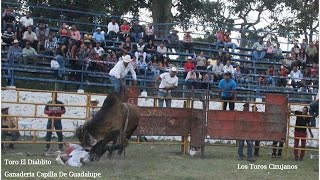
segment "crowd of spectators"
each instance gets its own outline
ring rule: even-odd
[[[63,79],[65,75],[65,65],[69,64],[71,69],[76,71],[71,72],[69,78],[71,80],[79,81],[80,77],[81,71],[86,70],[105,72],[109,72],[116,62],[126,55],[130,55],[133,59],[131,63],[138,75],[152,75],[157,76],[167,68],[173,66],[168,55],[169,52],[175,52],[193,54],[193,56],[186,56],[186,61],[183,76],[189,87],[198,88],[202,87],[201,83],[195,83],[199,81],[212,82],[217,82],[222,79],[224,73],[230,72],[233,79],[239,84],[246,84],[253,82],[261,86],[276,86],[283,87],[289,85],[296,88],[318,85],[318,80],[307,80],[304,78],[318,78],[318,41],[307,43],[305,39],[301,43],[295,42],[290,52],[285,57],[279,43],[272,44],[270,40],[264,41],[261,36],[252,48],[252,60],[257,62],[266,59],[282,63],[281,67],[271,66],[264,72],[253,77],[251,70],[246,63],[237,63],[233,60],[232,56],[238,46],[236,43],[232,42],[230,37],[231,33],[223,29],[218,30],[216,34],[216,49],[218,53],[211,56],[207,55],[205,51],[201,51],[198,56],[194,50],[193,38],[190,30],[185,30],[182,40],[179,38],[177,29],[172,29],[170,33],[157,46],[154,42],[155,36],[155,31],[152,23],[142,26],[138,20],[133,20],[131,23],[126,20],[121,20],[113,18],[107,25],[106,30],[101,27],[97,27],[93,33],[87,32],[81,33],[76,24],[69,25],[63,22],[57,32],[49,28],[46,18],[42,16],[35,21],[29,11],[18,22],[11,8],[5,10],[2,16],[2,42],[8,46],[8,59],[13,58],[17,59],[19,63],[37,65],[40,61],[39,54],[46,55],[46,59],[51,61],[51,68],[56,70],[57,78]],[[119,46],[114,47],[114,41],[121,42]],[[228,51],[230,47],[233,51]]]

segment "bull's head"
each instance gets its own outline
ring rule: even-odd
[[[80,142],[82,147],[85,149],[90,150],[93,146],[97,144],[98,141],[91,135],[88,132],[88,128],[85,126],[82,125],[80,126],[76,129],[76,134],[75,134],[77,138],[78,138]]]

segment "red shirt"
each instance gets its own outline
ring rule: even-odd
[[[281,68],[279,71],[279,76],[282,76],[283,77],[288,75],[288,70],[284,69]]]
[[[128,25],[121,25],[120,27],[120,31],[123,32],[130,32],[130,26]]]
[[[319,68],[311,68],[310,71],[310,76],[313,77],[318,77],[319,70],[317,69]]]
[[[195,66],[193,62],[187,62],[187,64],[186,62],[184,66],[185,72],[189,72],[191,70],[195,68]]]

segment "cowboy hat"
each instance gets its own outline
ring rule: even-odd
[[[65,164],[62,159],[61,156],[62,155],[58,155],[56,159],[57,163],[61,165],[65,165]]]
[[[91,101],[92,102],[99,102],[96,98],[92,98]]]
[[[133,59],[132,60],[130,55],[125,55],[127,56],[122,57],[123,61],[127,63],[131,62]]]
[[[192,57],[190,56],[188,56],[187,59],[192,59]]]
[[[170,71],[172,72],[176,72],[177,70],[177,68],[176,67],[172,67]]]
[[[19,43],[20,42],[16,39],[14,39],[13,44]]]
[[[101,30],[101,27],[97,27],[96,30]]]

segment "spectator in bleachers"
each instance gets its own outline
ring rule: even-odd
[[[34,24],[33,19],[31,17],[31,13],[29,12],[27,12],[26,15],[20,18],[20,24],[22,25],[23,31],[26,31],[29,26],[31,26],[31,28]]]
[[[294,65],[297,65],[299,67],[303,67],[299,69],[305,69],[307,61],[307,55],[305,51],[305,49],[301,48],[299,53],[297,57],[297,61],[294,62]]]
[[[103,48],[105,45],[105,36],[104,32],[101,32],[101,27],[97,27],[96,30],[97,31],[93,33],[92,39],[94,43],[100,43],[100,44]]]
[[[45,54],[49,56],[53,56],[55,53],[58,46],[56,39],[55,40],[52,34],[50,34],[47,40],[46,39],[44,44]]]
[[[139,58],[142,54],[143,58],[143,60],[146,64],[146,46],[142,38],[140,38],[139,41],[136,46],[137,46],[137,52],[136,50],[135,55],[136,59],[140,59]]]
[[[70,36],[70,31],[68,27],[70,27],[65,23],[63,23],[60,28],[59,30],[60,40],[62,43],[62,44],[67,45],[68,45],[68,43]]]
[[[24,47],[23,36],[24,32],[23,34],[23,30],[21,26],[17,26],[17,29],[15,33],[15,38],[19,41],[19,45],[22,47]]]
[[[305,50],[307,46],[306,39],[303,39],[301,43],[300,44],[301,49],[304,49]]]
[[[193,39],[191,35],[191,31],[189,30],[187,30],[184,35],[183,38],[183,43],[184,49],[186,53],[192,53],[193,51]]]
[[[221,60],[220,61],[224,66],[226,64],[225,57],[222,52],[223,51],[219,51],[217,56],[216,57],[217,60]]]
[[[195,71],[194,68],[192,69],[188,72],[186,77],[185,80],[188,89],[197,89],[198,87],[199,82],[197,81],[199,81],[203,78],[202,77],[201,73]]]
[[[225,52],[227,53],[223,56],[223,64],[226,65],[227,61],[231,61],[232,57],[230,53],[229,52]]]
[[[223,42],[225,50],[228,51],[229,48],[232,48],[232,52],[233,54],[237,46],[235,43],[233,43],[230,36],[231,34],[230,32],[226,32],[224,35],[224,40]]]
[[[169,58],[168,57],[164,57],[160,60],[159,67],[163,69],[163,68],[167,68],[170,67],[169,60]]]
[[[56,58],[53,58],[50,63],[51,70],[52,68],[55,72],[54,75],[55,73],[55,77],[60,78],[59,74],[59,70],[60,66],[59,63]]]
[[[264,86],[266,83],[266,72],[263,72],[258,78],[258,85],[260,86]]]
[[[164,100],[166,100],[166,107],[169,108],[171,107],[171,91],[178,86],[178,77],[176,76],[177,72],[177,71],[176,67],[172,67],[170,71],[171,72],[167,72],[163,73],[156,77],[155,83],[155,87],[158,88],[159,88],[158,94],[159,100],[158,98],[159,103],[159,107],[163,107]],[[158,84],[160,80],[162,81],[160,82],[162,83]]]
[[[37,46],[38,39],[36,35],[37,34],[32,31],[32,27],[30,26],[26,29],[28,30],[23,33],[23,38],[24,42],[28,41],[33,48],[36,48]]]
[[[217,60],[216,60],[214,56],[212,56],[212,60],[210,57],[207,61],[207,69],[212,69],[212,68],[216,63]]]
[[[131,52],[133,48],[130,37],[127,37],[125,42],[124,42],[120,45],[120,49],[122,52],[123,53],[127,54],[131,54]]]
[[[154,30],[153,25],[154,24],[150,23],[146,26],[145,30],[144,39],[145,42],[149,42],[149,40],[154,40],[155,36],[154,38]]]
[[[298,70],[297,66],[293,66],[293,68],[291,72],[290,71],[291,85],[294,88],[298,88],[303,87],[303,81],[302,83],[303,75],[300,70]]]
[[[311,68],[310,69],[310,77],[313,78],[319,78],[319,69],[318,64],[314,63],[313,63]]]
[[[221,95],[221,100],[225,100],[227,102],[223,102],[223,110],[226,110],[227,104],[229,104],[229,110],[234,110],[235,104],[235,102],[231,102],[235,99],[235,96],[234,91],[235,91],[237,87],[237,83],[232,79],[231,80],[232,76],[230,72],[226,72],[225,74],[224,72],[224,79],[220,80],[219,84],[218,85],[219,90],[222,92]]]
[[[145,75],[145,74],[147,71],[147,66],[148,68],[147,64],[144,59],[143,55],[139,55],[141,56],[138,56],[137,69],[138,74],[137,72],[137,74]]]
[[[201,82],[199,86],[201,86],[198,88],[203,89],[210,90],[212,88],[213,80],[211,79],[209,74],[205,74],[203,77]]]
[[[12,8],[8,8],[6,9],[5,9],[3,14],[2,15],[2,31],[8,30],[6,29],[9,27],[11,27],[14,33],[16,30],[16,23],[15,14],[14,16]]]
[[[234,71],[234,78],[237,84],[243,83],[241,81],[241,75],[242,77],[240,65],[236,65],[236,67]]]
[[[194,62],[192,62],[192,57],[190,56],[188,56],[186,60],[187,61],[184,65],[184,79],[185,79],[189,71],[190,71],[195,68]]]
[[[241,69],[241,76],[240,81],[242,84],[247,83],[249,83],[250,71],[250,69],[249,69],[247,64],[243,64],[243,67]]]
[[[274,76],[276,75],[274,68],[274,66],[269,66],[267,70],[266,71],[266,84],[271,86],[275,86],[275,83],[276,81]]]
[[[291,49],[291,53],[292,52],[296,54],[296,57],[300,52],[300,48],[298,44],[298,41],[294,41],[294,45]]]
[[[314,62],[318,64],[319,62],[318,55],[318,51],[316,47],[312,41],[310,41],[309,44],[306,49],[307,59],[308,63],[312,63]]]
[[[271,59],[273,59],[275,55],[276,51],[275,47],[271,44],[271,41],[267,41],[266,48],[267,48],[266,52],[266,56],[264,57]]]
[[[143,34],[144,30],[142,26],[140,25],[138,20],[135,20],[133,25],[132,26],[130,30],[132,36],[134,40],[134,42],[138,43],[139,39],[143,37]]]
[[[130,26],[128,25],[128,21],[124,20],[123,19],[123,23],[120,27],[119,38],[119,40],[124,41],[126,41],[124,40],[128,37],[130,37]],[[146,42],[148,42],[147,40]]]
[[[229,72],[231,75],[231,79],[234,75],[234,69],[232,65],[231,66],[231,62],[229,59],[223,69],[224,74],[225,73]]]
[[[168,46],[172,52],[172,49],[175,49],[176,52],[181,52],[182,48],[182,45],[180,41],[179,40],[179,36],[177,35],[178,31],[176,29],[172,29],[172,33],[171,33],[168,35],[167,36]]]
[[[154,76],[158,76],[160,73],[159,66],[157,62],[156,56],[154,56],[155,58],[151,60],[149,68],[151,71],[151,72]]]
[[[258,40],[259,41],[254,44],[252,50],[253,48],[253,52],[252,55],[255,61],[256,60],[261,60],[265,57],[266,53],[266,49],[267,51],[266,47],[263,42],[263,38],[261,37],[259,37]]]
[[[74,58],[76,57],[77,50],[80,46],[81,42],[81,36],[80,31],[78,31],[76,26],[77,25],[73,24],[70,30],[70,39],[72,43],[71,44],[71,57]]]
[[[137,75],[138,73],[138,60],[134,57],[133,57],[131,62],[130,62],[133,68]]]
[[[275,52],[274,57],[277,62],[279,62],[281,58],[282,59],[283,58],[282,49],[280,48],[280,44],[279,43],[275,44],[277,45],[275,49]]]
[[[284,65],[281,65],[280,69],[278,70],[278,74],[279,78],[277,83],[279,87],[286,87],[287,83],[287,79],[286,79],[289,73],[289,72],[285,67]]]
[[[22,52],[23,56],[23,60],[24,64],[28,64],[28,61],[31,60],[31,62],[34,64],[32,65],[36,65],[37,63],[37,57],[38,53],[36,52],[34,48],[31,47],[31,43],[28,41],[27,40],[25,44],[25,48],[23,48]]]
[[[105,50],[101,47],[101,43],[99,42],[97,42],[96,45],[96,47],[94,47],[94,50],[96,53],[96,55],[97,53],[100,58],[105,52]]]
[[[108,28],[107,35],[108,39],[113,39],[113,40],[117,38],[119,30],[119,26],[115,19],[116,18],[112,18],[111,22],[108,23]]]
[[[202,71],[208,70],[207,69],[207,60],[205,56],[203,51],[201,51],[199,55],[199,56],[196,57],[196,69]],[[202,76],[205,72],[201,72]]]
[[[158,59],[161,60],[162,60],[168,51],[167,50],[167,46],[166,48],[164,42],[161,42],[157,48]]]
[[[218,50],[221,43],[223,45],[224,44],[224,40],[225,30],[223,27],[221,30],[217,31],[216,36],[217,41],[216,44],[216,50]]]
[[[94,40],[93,39],[93,35],[92,35],[88,32],[86,32],[83,36],[83,38],[82,39],[84,44],[88,47],[91,42],[92,44]],[[104,36],[103,38],[105,38]]]
[[[154,45],[153,40],[149,40],[148,43],[147,45],[146,43],[146,47],[145,47],[147,55],[145,56],[147,57],[146,60],[147,63],[151,61],[150,60],[153,58],[151,57],[157,54],[157,47]]]
[[[4,32],[1,37],[3,42],[6,43],[7,46],[11,46],[13,41],[14,41],[15,37],[15,33],[13,32],[12,27],[8,26],[7,30],[5,31]]]
[[[39,52],[44,49],[44,45],[46,40],[48,39],[49,33],[49,29],[45,20],[43,16],[40,16],[40,18],[38,22],[38,25],[37,25],[35,33],[36,33],[38,39],[38,43],[37,50]]]
[[[57,74],[59,79],[62,79],[63,78],[63,74],[65,70],[65,59],[64,59],[67,49],[66,45],[64,45],[63,46],[62,41],[57,49],[56,53],[56,57],[55,58],[59,65],[58,74]]]
[[[295,53],[291,53],[293,52],[289,53],[291,54],[287,53],[285,58],[283,59],[282,63],[286,68],[287,66],[287,68],[290,72],[291,68],[292,62],[292,57],[291,57],[292,55],[294,59]]]
[[[22,60],[22,54],[21,56],[22,50],[22,49],[19,45],[19,41],[15,39],[12,43],[13,45],[9,47],[7,55],[7,59],[9,60],[13,59],[11,60],[17,60],[20,65]]]
[[[216,82],[220,81],[223,77],[224,71],[224,66],[221,62],[220,59],[217,59],[216,64],[212,67],[213,79]]]

